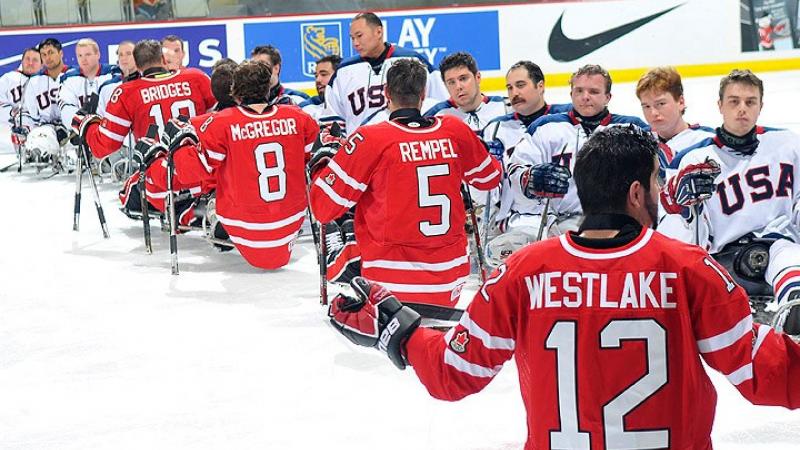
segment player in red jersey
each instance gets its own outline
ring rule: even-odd
[[[268,269],[276,269],[288,263],[292,247],[306,214],[307,201],[305,169],[311,147],[319,132],[319,128],[314,119],[295,106],[269,104],[268,100],[271,71],[269,65],[259,62],[246,62],[235,68],[231,93],[239,105],[212,115],[197,129],[201,150],[216,175],[216,216],[243,257],[253,266]]]
[[[414,60],[400,59],[387,72],[386,94],[391,112],[389,121],[359,128],[349,136],[346,144],[315,177],[311,191],[311,204],[315,217],[324,223],[339,217],[355,205],[355,238],[362,257],[361,273],[364,277],[387,285],[404,300],[423,303],[451,305],[456,303],[469,272],[465,218],[460,188],[464,181],[481,190],[489,190],[500,183],[500,166],[466,124],[454,116],[423,118],[419,110],[424,96],[427,74],[426,68]]]
[[[574,177],[585,218],[579,230],[529,245],[508,258],[485,283],[456,326],[446,333],[417,326],[420,317],[379,285],[357,278],[353,282],[358,298],[339,296],[331,303],[332,324],[355,343],[379,347],[400,369],[409,363],[433,397],[455,401],[483,389],[511,357],[515,357],[520,376],[520,388],[528,416],[527,449],[709,449],[717,394],[701,362],[724,374],[748,401],[761,404],[800,408],[800,346],[784,334],[753,322],[746,292],[703,249],[673,240],[651,230],[657,216],[658,190],[658,145],[650,135],[624,126],[596,132],[578,153]]]
[[[197,69],[182,69],[172,72],[166,70],[160,42],[153,40],[143,40],[138,42],[134,48],[134,59],[142,77],[120,85],[111,95],[102,118],[80,111],[74,116],[72,126],[88,145],[93,155],[98,158],[103,158],[118,150],[122,145],[126,135],[132,131],[135,140],[145,136],[149,125],[156,124],[162,130],[169,119],[183,115],[191,117],[204,113],[213,107],[216,101],[211,91],[209,77]]]

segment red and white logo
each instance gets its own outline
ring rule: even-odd
[[[452,350],[457,353],[463,353],[466,351],[466,347],[470,340],[468,331],[465,330],[455,334],[451,340],[449,345]]]

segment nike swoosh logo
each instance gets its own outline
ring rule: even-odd
[[[23,55],[21,52],[20,54],[0,59],[0,67],[16,62],[21,61]],[[79,40],[72,40],[62,44],[62,49],[71,45],[75,44]]]
[[[553,59],[560,62],[568,62],[576,60],[589,54],[629,33],[685,4],[685,2],[665,10],[637,20],[600,33],[581,39],[571,39],[565,35],[562,28],[563,12],[551,32],[548,45],[548,49]]]

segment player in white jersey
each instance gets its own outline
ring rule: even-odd
[[[387,70],[397,58],[409,58],[416,59],[425,64],[429,73],[427,83],[425,97],[441,101],[447,98],[448,94],[437,72],[423,56],[414,51],[401,48],[384,41],[384,29],[381,21],[374,13],[366,12],[355,16],[350,25],[350,36],[353,46],[359,55],[346,59],[341,63],[326,89],[326,120],[331,121],[339,120],[344,121],[347,132],[353,132],[368,117],[377,110],[386,106],[384,87]]]
[[[97,93],[101,85],[121,72],[117,66],[100,64],[100,53],[98,44],[93,39],[85,38],[79,40],[76,44],[76,58],[78,62],[78,67],[69,70],[61,76],[58,107],[59,106],[61,116],[61,122],[65,124],[71,124],[75,113],[82,107],[91,95]]]
[[[540,117],[550,114],[566,113],[572,108],[571,104],[547,104],[544,98],[545,84],[545,78],[540,66],[530,61],[520,61],[511,66],[506,75],[506,86],[509,99],[514,112],[495,118],[482,130],[482,135],[492,154],[503,162],[507,162],[509,157],[513,152],[517,144],[523,140],[527,133],[527,127]],[[501,190],[500,208],[491,225],[499,224],[501,228],[497,230],[490,230],[490,235],[497,231],[501,231],[506,219],[510,214],[514,201],[514,193],[509,187],[507,178],[503,179]]]
[[[468,52],[457,52],[444,57],[439,66],[439,71],[450,96],[449,99],[438,103],[432,108],[422,113],[426,117],[432,117],[438,115],[455,115],[461,119],[476,132],[480,132],[492,119],[507,114],[510,109],[505,98],[498,96],[487,96],[482,94],[480,87],[481,74],[474,58]]]
[[[0,77],[0,123],[12,123],[14,118],[18,116],[20,112],[22,97],[30,77],[41,70],[41,59],[38,50],[34,48],[27,48],[23,53],[20,68],[6,73]]]
[[[800,302],[800,235],[800,136],[790,131],[756,126],[763,104],[763,82],[748,70],[735,70],[721,80],[718,105],[724,121],[714,136],[683,150],[675,156],[670,167],[678,173],[667,182],[662,200],[668,211],[686,218],[685,227],[695,227],[695,240],[713,255],[759,238],[776,239],[769,247],[769,258],[763,279],[773,288],[777,305],[784,305],[793,300]],[[794,307],[785,330],[791,334],[800,334],[800,308]],[[667,228],[660,230],[669,235],[683,236],[686,232],[673,233]],[[694,212],[699,210],[705,220],[696,220]]]
[[[684,117],[686,106],[680,74],[673,67],[657,67],[647,72],[637,83],[636,94],[640,101],[644,117],[658,140],[661,151],[661,171],[660,176],[664,179],[670,178],[675,173],[669,169],[669,164],[676,153],[714,135],[713,128],[687,123]],[[664,227],[675,227],[668,222],[681,220],[679,216],[667,214],[663,207],[659,208],[659,227],[665,220]],[[691,240],[691,235],[686,235],[681,239],[687,242]]]
[[[316,120],[319,121],[324,111],[325,91],[329,82],[342,60],[339,55],[328,55],[315,62],[315,86],[318,94],[306,100],[299,104],[300,108]],[[339,124],[342,126],[345,124]]]
[[[251,52],[251,60],[265,63],[269,65],[273,68],[272,77],[270,81],[270,97],[274,103],[298,105],[310,98],[306,93],[285,87],[280,82],[280,74],[282,66],[282,58],[279,50],[272,45],[256,46]]]
[[[63,63],[63,54],[61,42],[53,38],[47,38],[38,47],[44,67],[41,71],[31,77],[23,98],[23,111],[22,120],[23,126],[28,127],[45,124],[61,124],[61,119],[58,104],[58,95],[61,77],[70,68]]]
[[[598,65],[585,65],[572,74],[570,82],[573,109],[567,113],[553,114],[541,117],[530,125],[527,133],[508,160],[507,168],[510,186],[514,199],[505,226],[510,231],[495,240],[489,248],[495,261],[506,257],[515,249],[536,239],[542,226],[542,215],[547,203],[546,236],[561,235],[567,230],[576,229],[582,216],[582,212],[574,184],[569,181],[577,152],[594,132],[613,126],[632,126],[650,130],[640,118],[613,114],[608,111],[607,105],[611,98],[611,78],[607,71]]]
[[[102,117],[109,99],[114,91],[122,82],[131,78],[139,76],[133,56],[134,41],[126,40],[119,43],[117,49],[117,65],[120,69],[121,73],[115,75],[110,79],[102,83],[98,90],[99,100],[97,114]]]

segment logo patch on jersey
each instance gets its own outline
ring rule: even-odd
[[[466,351],[466,347],[470,340],[468,331],[465,330],[455,334],[450,341],[449,345],[452,350],[457,353],[461,354]]]
[[[305,75],[311,77],[315,77],[315,71],[316,61],[328,55],[342,55],[341,43],[342,39],[341,22],[318,22],[312,23],[301,24],[302,71]]]
[[[325,177],[325,182],[330,186],[331,186],[335,183],[336,179],[336,178],[335,174],[331,173]]]

